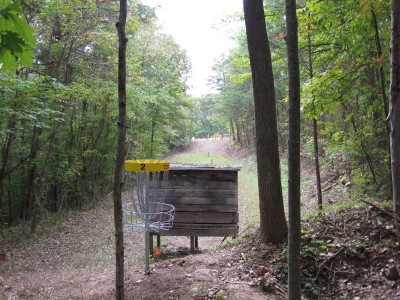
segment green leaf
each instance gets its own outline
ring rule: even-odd
[[[19,60],[24,66],[31,66],[34,55],[33,46],[34,48],[36,42],[33,35],[34,31],[33,27],[29,26],[25,19],[21,18],[19,14],[21,10],[21,5],[20,1],[8,1],[2,4],[2,8],[0,8],[0,68],[4,71],[15,69],[17,69]]]

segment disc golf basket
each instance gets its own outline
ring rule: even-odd
[[[167,185],[169,169],[170,165],[168,160],[150,160],[129,160],[125,161],[126,180],[125,181],[129,195],[130,202],[123,206],[124,214],[124,223],[126,229],[135,230],[144,230],[145,234],[145,271],[149,271],[149,260],[150,252],[149,245],[150,231],[158,233],[164,230],[167,230],[172,227],[175,209],[172,205],[164,203],[164,196]]]

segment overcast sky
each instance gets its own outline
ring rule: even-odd
[[[230,14],[243,10],[242,5],[242,0],[141,0],[142,3],[152,7],[157,7],[156,12],[160,23],[164,31],[172,35],[178,44],[187,51],[189,57],[192,63],[192,78],[188,83],[191,87],[189,91],[192,95],[197,97],[207,94],[211,92],[210,88],[206,85],[207,79],[212,73],[212,69],[215,59],[220,58],[222,54],[227,53],[234,44],[230,37],[229,31],[227,27],[221,25],[221,19]]]

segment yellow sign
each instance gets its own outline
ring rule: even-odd
[[[167,160],[159,160],[145,159],[141,159],[139,160],[126,160],[125,163],[125,170],[127,171],[142,172],[155,172],[168,171],[170,167],[170,162]]]

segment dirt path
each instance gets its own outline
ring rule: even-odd
[[[56,221],[53,217],[43,222],[35,236],[25,235],[22,226],[7,234],[8,239],[2,242],[9,258],[0,262],[0,299],[112,299],[114,294],[114,242],[111,198],[92,210],[65,214]],[[162,240],[162,254],[152,264],[155,272],[149,276],[143,275],[143,234],[138,232],[125,232],[126,299],[210,299],[220,297],[227,299],[274,299],[275,295],[268,298],[254,282],[249,267],[245,266],[246,254],[252,247],[247,243],[217,248],[221,243],[221,238],[203,238],[199,239],[200,253],[195,255],[188,255],[189,239],[184,237],[173,237]],[[192,142],[189,153],[211,153],[221,155],[231,155],[227,140]]]

